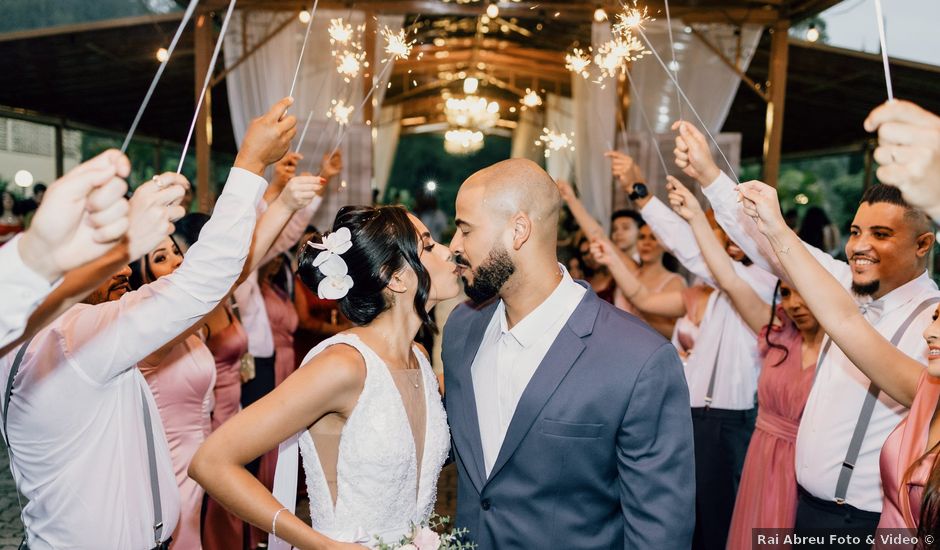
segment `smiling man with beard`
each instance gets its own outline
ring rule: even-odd
[[[557,232],[561,198],[551,177],[530,160],[514,159],[495,164],[471,176],[461,187],[456,202],[458,231],[450,247],[458,259],[467,293],[478,305],[463,304],[455,309],[444,328],[443,355],[447,404],[459,477],[456,525],[468,529],[468,538],[481,550],[520,548],[611,549],[634,548],[687,549],[691,541],[694,493],[691,421],[687,388],[675,348],[642,321],[615,308],[572,279],[556,258]]]
[[[882,392],[827,338],[820,353],[816,378],[803,413],[796,441],[796,477],[800,488],[796,524],[797,535],[829,534],[845,528],[865,541],[865,535],[874,533],[882,508],[882,497],[879,456],[888,435],[909,411]],[[803,244],[832,275],[854,294],[861,310],[874,328],[906,354],[926,364],[927,345],[921,334],[932,321],[933,305],[940,300],[940,292],[926,271],[928,255],[935,241],[931,223],[925,214],[907,205],[897,188],[878,184],[866,190],[854,218],[845,251],[848,263],[836,260],[821,250]],[[787,254],[787,250],[774,251],[753,220],[743,212],[733,181],[716,167],[702,133],[686,122],[677,123],[676,164],[703,186],[704,192],[716,212],[717,221],[754,262],[784,277],[785,273],[776,260],[776,253]]]

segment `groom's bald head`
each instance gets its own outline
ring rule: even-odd
[[[519,213],[525,214],[533,222],[533,228],[540,236],[545,234],[556,235],[562,200],[554,180],[537,164],[527,159],[509,159],[480,170],[468,178],[461,187],[460,194],[467,194],[479,199],[493,222],[505,221]]]

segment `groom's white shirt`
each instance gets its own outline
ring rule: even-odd
[[[489,475],[495,463],[520,397],[554,341],[583,298],[587,290],[575,282],[564,267],[559,265],[562,275],[562,280],[551,295],[510,330],[506,318],[504,301],[500,301],[487,328],[471,369],[478,416],[486,475]]]

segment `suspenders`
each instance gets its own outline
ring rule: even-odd
[[[844,504],[850,482],[858,456],[877,401],[880,390],[874,383],[870,383],[844,460],[842,464],[835,491],[834,499],[837,504]],[[927,308],[940,302],[940,297],[933,297],[922,302],[906,319],[895,332],[891,339],[891,344],[896,346],[914,320]],[[821,352],[817,364],[817,373],[831,346],[832,342],[827,336],[826,343]]]

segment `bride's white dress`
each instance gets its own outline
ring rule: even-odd
[[[387,543],[395,542],[415,525],[425,521],[432,513],[437,493],[436,484],[450,447],[450,436],[445,413],[439,394],[437,378],[426,358],[418,349],[414,349],[422,374],[426,411],[424,447],[419,480],[415,443],[401,395],[385,363],[354,334],[341,334],[325,340],[308,353],[302,365],[331,345],[345,344],[356,348],[364,358],[367,374],[361,394],[341,433],[338,453],[335,506],[313,438],[306,429],[299,435],[299,447],[305,473],[313,529],[342,542],[374,542],[377,535]]]

